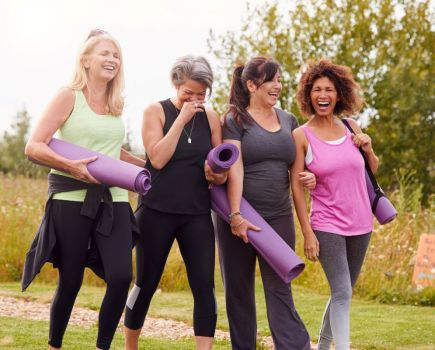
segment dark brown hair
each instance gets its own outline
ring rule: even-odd
[[[364,105],[364,100],[362,94],[362,90],[359,84],[355,81],[350,68],[346,66],[335,64],[327,59],[323,58],[318,61],[313,61],[309,62],[300,79],[297,94],[297,103],[302,114],[306,116],[314,115],[315,111],[311,101],[311,91],[315,81],[320,78],[327,77],[334,85],[337,92],[337,102],[334,109],[334,114],[338,116],[345,114],[350,115],[358,113]]]
[[[258,87],[265,83],[273,80],[277,72],[280,72],[280,67],[278,63],[272,59],[260,56],[252,58],[252,59],[244,65],[237,66],[234,70],[232,78],[227,114],[231,112],[235,120],[241,127],[243,123],[252,123],[252,118],[246,110],[249,105],[250,99],[250,94],[246,84],[249,79]]]

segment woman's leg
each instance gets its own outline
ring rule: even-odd
[[[349,275],[349,281],[346,277],[346,289],[348,289],[349,282],[351,287],[350,294],[351,299],[352,291],[361,269],[368,246],[370,239],[371,233],[360,235],[343,237],[344,239],[340,239],[341,241],[339,250],[346,253],[346,264]],[[318,349],[320,350],[329,349],[333,338],[333,327],[331,323],[334,316],[331,315],[331,308],[332,296],[326,307],[320,333]],[[350,323],[347,316],[347,327],[349,330],[348,340],[334,337],[337,349],[346,349],[350,346],[348,344],[350,341]],[[317,237],[330,238],[337,240],[340,236],[329,233],[321,233],[315,232]],[[326,242],[323,250],[324,252],[323,256],[326,257],[326,253],[328,248],[328,242]],[[320,253],[322,256],[322,244],[319,238],[320,246]],[[342,244],[344,240],[345,245],[343,248]],[[349,301],[349,308],[350,310],[350,300]],[[336,332],[340,332],[339,328]],[[329,254],[333,254],[334,248],[333,251]],[[349,310],[346,312],[349,314]]]
[[[362,235],[347,237],[346,241],[347,257],[351,279],[352,289],[355,285],[358,277],[361,270],[371,237],[371,233],[367,233]]]
[[[194,331],[196,338],[197,349],[207,350],[211,348],[216,326],[217,314],[214,290],[215,243],[214,236],[213,227],[210,215],[189,215],[184,223],[179,229],[176,236],[186,267],[187,274],[194,300],[193,321]]]
[[[326,309],[324,320],[329,319],[330,327],[328,327],[327,322],[322,323],[321,332],[319,338],[319,350],[328,349],[333,337],[337,350],[348,350],[350,346],[350,327],[349,316],[350,302],[352,294],[352,288],[347,256],[346,241],[346,237],[341,235],[318,231],[314,231],[319,242],[320,248],[319,258],[329,283],[331,291],[331,297]]]
[[[52,212],[56,235],[56,244],[54,254],[59,270],[59,280],[57,289],[51,305],[50,316],[49,345],[53,348],[61,348],[63,338],[71,313],[76,297],[81,287],[87,256],[89,241],[93,226],[93,220],[79,214],[83,202],[66,201],[62,200],[53,200],[53,212]]]
[[[310,342],[308,333],[295,308],[292,296],[291,286],[283,281],[262,257],[259,254],[259,262],[265,295],[267,310],[267,314],[270,328],[276,350],[303,350],[310,349]],[[294,222],[293,224],[292,216],[282,216],[268,220],[268,222],[272,227],[285,241],[288,245],[294,249],[295,241]]]
[[[136,350],[138,345],[138,339],[152,298],[160,280],[169,253],[175,237],[175,230],[178,224],[176,215],[162,213],[142,206],[136,213],[136,219],[141,232],[140,239],[136,246],[136,278],[135,283],[128,297],[125,310],[125,325],[124,329],[125,337],[125,350]]]
[[[103,263],[105,278],[107,285],[106,292],[101,307],[99,315],[99,328],[97,342],[97,348],[102,349],[109,349],[115,332],[124,308],[132,276],[132,236],[130,210],[129,203],[125,202],[114,202],[114,219],[112,229],[110,236],[104,236],[94,232],[94,239]]]
[[[232,346],[234,350],[255,350],[257,331],[255,297],[255,275],[256,253],[252,245],[246,244],[239,238],[233,235],[228,224],[218,217],[217,222],[217,237],[219,249],[219,258],[221,271],[225,290],[226,308],[229,323],[231,340]]]

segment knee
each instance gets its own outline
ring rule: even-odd
[[[132,279],[132,275],[131,271],[129,272],[117,273],[113,273],[107,276],[106,277],[106,282],[109,287],[115,288],[120,290],[124,290],[128,291]]]
[[[80,290],[82,283],[83,278],[81,277],[79,278],[66,278],[62,279],[59,281],[58,292],[62,293],[64,295],[76,296]]]
[[[344,287],[336,291],[332,292],[331,299],[331,301],[335,303],[339,302],[340,303],[349,303],[352,297],[352,289],[350,285],[345,287]]]

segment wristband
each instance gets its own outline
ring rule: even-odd
[[[231,220],[234,216],[241,215],[243,214],[239,211],[235,211],[237,212],[233,212],[228,215],[228,218]]]

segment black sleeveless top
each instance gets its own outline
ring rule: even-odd
[[[195,215],[206,214],[210,213],[210,201],[208,187],[204,172],[204,163],[208,153],[212,149],[211,138],[211,131],[206,112],[199,112],[185,125],[184,130],[181,134],[173,156],[162,170],[156,170],[148,159],[145,166],[151,173],[152,187],[148,193],[140,199],[139,206],[144,205],[149,208],[167,213]],[[165,117],[163,132],[166,135],[179,113],[175,106],[170,99],[158,102],[163,106]],[[188,134],[192,142],[188,143]],[[192,124],[194,129],[190,135]]]

